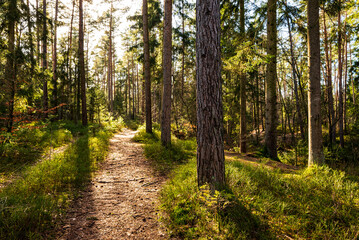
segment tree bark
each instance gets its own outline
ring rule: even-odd
[[[30,73],[32,78],[34,70],[35,65],[34,52],[34,45],[33,40],[32,25],[31,20],[30,5],[29,0],[27,0],[27,17],[29,37],[30,49],[30,58],[31,65]]]
[[[43,0],[43,21],[42,50],[42,69],[44,74],[47,69],[47,22],[47,4],[46,0]],[[45,118],[49,115],[47,114],[48,108],[48,87],[46,75],[44,75],[43,80],[43,106],[44,116]]]
[[[276,16],[276,0],[268,0],[268,11],[267,34],[267,53],[269,57],[269,62],[267,68],[267,77],[265,93],[266,99],[266,116],[265,141],[265,146],[267,153],[270,158],[277,159],[277,134],[276,130],[277,126],[277,106],[276,108],[277,100],[277,91],[276,82],[277,76],[276,67],[277,59],[276,61],[277,51],[277,39]]]
[[[246,143],[246,92],[246,73],[243,68],[240,75],[240,149],[241,153],[245,153],[247,152]],[[240,0],[240,28],[243,44],[245,41],[245,17],[244,0]],[[243,58],[243,62],[245,62],[245,58]]]
[[[343,149],[344,145],[344,137],[343,118],[343,94],[342,77],[343,63],[342,58],[343,60],[342,47],[342,39],[341,18],[341,9],[340,10],[339,8],[338,19],[338,71],[339,91],[338,107],[339,131],[340,145]],[[340,8],[341,8],[341,1],[339,0],[339,4]]]
[[[87,114],[86,93],[86,85],[85,72],[84,51],[84,36],[83,15],[83,0],[79,0],[79,71],[80,77],[81,91],[81,95],[82,115],[82,124],[83,126],[87,126],[88,122],[87,118]]]
[[[163,36],[163,85],[162,104],[161,127],[161,141],[164,146],[168,146],[171,145],[171,95],[172,89],[171,91],[172,85],[171,81],[172,63],[172,0],[165,0],[165,14]]]
[[[53,50],[52,62],[53,78],[53,101],[55,108],[58,104],[58,98],[57,79],[57,28],[58,10],[58,0],[56,0],[55,5],[55,10],[54,29]]]
[[[198,186],[208,183],[212,191],[219,188],[225,183],[224,149],[223,142],[223,118],[222,97],[221,74],[220,23],[220,0],[197,0],[196,7],[196,14],[197,18],[196,25],[196,48],[197,70],[196,79],[197,77],[197,162]]]
[[[319,164],[317,165],[323,164],[324,160],[322,141],[321,111],[321,96],[320,73],[320,43],[319,20],[319,0],[308,0],[307,5],[308,31],[308,43],[309,65],[309,80],[308,103],[308,123],[309,141],[308,154],[309,156],[308,161],[308,165]]]
[[[152,122],[151,103],[151,82],[150,61],[149,42],[149,38],[148,17],[148,7],[147,0],[143,0],[143,28],[144,50],[144,65],[145,87],[146,109],[146,132],[148,133],[152,133]]]
[[[5,87],[6,97],[8,108],[9,116],[7,120],[7,131],[11,133],[14,119],[14,106],[16,86],[16,82],[15,59],[15,33],[16,15],[17,15],[16,11],[17,5],[16,0],[10,0],[8,12],[8,19],[7,23],[8,33],[8,49],[9,53],[7,55],[5,73],[5,83],[6,83]]]

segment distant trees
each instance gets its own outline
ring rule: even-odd
[[[221,61],[220,38],[220,0],[197,0],[196,9],[197,9],[196,36],[197,80],[197,164],[198,186],[209,184],[212,190],[217,189],[225,183],[224,149],[222,132],[223,128],[222,90],[221,83]]]

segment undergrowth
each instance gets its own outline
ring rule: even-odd
[[[63,214],[70,201],[78,191],[89,179],[92,173],[96,168],[98,162],[104,160],[108,147],[109,137],[122,126],[122,122],[110,122],[103,125],[91,125],[86,128],[81,128],[82,135],[62,153],[56,155],[51,159],[27,167],[22,172],[21,177],[5,188],[0,194],[0,239],[37,239],[48,238],[41,233],[43,233],[53,226],[54,222]]]
[[[145,143],[146,156],[156,163],[156,168],[172,169],[169,180],[161,192],[161,198],[162,220],[169,229],[171,236],[187,239],[357,239],[359,232],[359,188],[358,181],[342,172],[325,166],[321,167],[314,167],[293,173],[284,173],[279,170],[232,161],[226,163],[226,189],[211,195],[207,187],[198,189],[196,179],[196,160],[194,155],[195,145],[191,140],[192,149],[185,149],[186,143],[177,140],[173,140],[175,148],[166,149],[159,144],[159,132],[155,131],[152,135],[140,131],[136,139]],[[180,164],[177,158],[172,158],[175,154],[192,150],[192,154],[182,155]]]

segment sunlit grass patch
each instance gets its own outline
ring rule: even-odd
[[[41,239],[46,237],[42,233],[53,226],[54,221],[62,215],[70,201],[78,191],[91,177],[93,171],[96,170],[98,162],[104,160],[108,149],[109,139],[118,128],[122,126],[121,124],[108,123],[102,126],[91,125],[90,127],[82,131],[82,136],[62,153],[57,154],[50,159],[41,162],[35,165],[30,165],[22,172],[21,177],[5,188],[0,194],[0,239]]]
[[[157,169],[171,171],[170,179],[161,192],[162,221],[166,224],[172,236],[188,239],[284,239],[288,238],[299,239],[355,239],[359,231],[359,186],[352,176],[348,176],[343,172],[326,167],[313,167],[305,170],[289,172],[284,172],[279,169],[268,168],[259,164],[244,164],[235,160],[226,163],[226,176],[227,186],[225,190],[219,192],[212,196],[197,187],[196,175],[195,142],[191,141],[174,141],[174,148],[165,148],[160,144],[158,136],[148,135],[140,131],[141,141],[146,143],[144,147],[146,156],[154,162]],[[193,154],[183,155],[179,154],[191,150]],[[182,164],[177,164],[179,159]]]

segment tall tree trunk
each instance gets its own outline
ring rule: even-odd
[[[240,149],[241,153],[245,153],[247,152],[246,143],[246,72],[242,69],[240,76]],[[242,41],[245,42],[245,17],[244,0],[240,0],[240,29],[242,37]],[[243,62],[243,63],[246,61],[244,57]]]
[[[29,0],[27,0],[27,17],[29,37],[30,53],[30,61],[31,65],[30,72],[32,78],[34,70],[35,65],[34,52],[34,45],[33,41],[32,26],[31,18],[30,5]]]
[[[322,164],[324,160],[322,141],[321,109],[321,96],[320,73],[320,44],[319,21],[319,0],[308,0],[307,5],[308,31],[308,43],[309,65],[309,80],[308,103],[308,115],[309,113],[308,122],[309,142],[308,153],[309,157],[308,162],[309,167],[314,164]]]
[[[8,49],[9,53],[7,55],[5,73],[5,81],[6,85],[5,86],[6,98],[8,109],[9,116],[7,120],[7,131],[11,133],[12,129],[14,120],[14,104],[15,98],[16,84],[15,55],[16,57],[15,50],[15,27],[17,15],[17,5],[16,0],[10,0],[8,8],[8,19],[7,23],[8,33]]]
[[[220,25],[220,0],[197,0],[196,7],[197,15],[196,28],[197,31],[196,36],[197,82],[197,164],[198,186],[208,183],[212,191],[218,188],[225,183],[224,149],[223,142],[223,118],[222,97],[221,74]]]
[[[113,91],[112,72],[112,59],[113,61],[112,52],[112,9],[113,7],[111,2],[110,18],[109,29],[109,41],[108,60],[108,94],[109,108],[109,112],[112,113],[113,113],[113,97],[112,89]]]
[[[268,0],[268,11],[267,34],[268,41],[267,46],[267,53],[270,57],[269,62],[267,68],[267,79],[265,92],[266,100],[266,112],[265,145],[268,156],[274,159],[277,159],[277,134],[276,130],[277,124],[277,110],[276,106],[277,100],[277,94],[276,81],[277,77],[276,68],[277,59],[276,61],[277,51],[277,39],[276,16],[276,12],[277,6],[276,0]]]
[[[54,29],[53,50],[53,57],[52,61],[53,67],[52,65],[53,75],[53,98],[54,106],[57,106],[58,104],[58,98],[57,79],[57,28],[58,10],[58,0],[56,0],[55,5],[55,10]]]
[[[132,82],[131,80],[132,88],[132,113],[131,117],[134,121],[135,117],[135,99],[136,101],[135,92],[135,72],[134,61],[134,57],[132,53],[131,67],[131,71],[132,75],[131,78]]]
[[[46,0],[43,0],[43,26],[42,45],[42,69],[44,73],[47,69],[47,5]],[[44,75],[43,80],[43,111],[45,112],[44,117],[47,118],[48,114],[47,115],[48,107],[48,88],[47,79],[46,75]]]
[[[150,61],[149,42],[149,38],[148,17],[148,7],[147,0],[143,0],[143,28],[144,50],[144,66],[145,86],[146,108],[146,132],[148,133],[152,133],[152,123],[151,104],[151,82]]]
[[[336,127],[335,121],[334,106],[332,84],[332,67],[331,60],[329,54],[329,45],[327,29],[326,24],[325,12],[323,10],[323,17],[324,37],[324,46],[326,63],[327,87],[328,108],[329,135],[329,139],[330,149],[335,142],[335,130],[336,132],[335,125]]]
[[[172,65],[172,0],[165,0],[165,14],[163,36],[163,85],[162,104],[161,127],[161,141],[164,146],[168,146],[171,145],[171,94],[172,90],[171,89],[172,85],[171,81]]]
[[[85,72],[84,51],[84,36],[83,15],[83,0],[79,0],[79,71],[80,77],[81,91],[81,95],[82,115],[82,125],[86,127],[88,123],[87,116],[86,93],[86,85]]]
[[[40,17],[39,11],[40,13],[39,4],[39,0],[36,0],[36,32],[37,48],[37,60],[40,64],[41,59],[41,55],[40,42],[41,44],[40,30],[41,26]]]
[[[342,77],[343,73],[342,75],[343,66],[342,62],[343,57],[342,50],[342,39],[341,18],[341,9],[340,10],[339,8],[338,19],[338,74],[339,90],[338,109],[339,129],[340,145],[343,149],[344,145],[344,138],[343,117],[343,96]],[[341,1],[339,0],[339,4],[340,8],[341,8]]]

